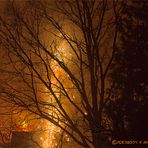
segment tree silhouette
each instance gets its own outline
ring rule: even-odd
[[[112,96],[113,100],[109,104],[108,108],[113,122],[113,132],[114,138],[125,139],[146,139],[148,136],[147,125],[148,127],[148,120],[147,116],[148,112],[148,108],[146,106],[148,105],[147,94],[147,89],[148,79],[147,77],[148,73],[147,69],[148,63],[148,52],[147,48],[148,42],[147,40],[148,36],[148,5],[147,1],[132,0],[127,3],[126,2],[122,4],[123,7],[122,12],[122,16],[120,20],[120,36],[121,44],[117,47],[119,48],[116,53],[115,60],[113,63],[113,68],[111,76],[115,84],[114,93]]]
[[[108,75],[114,56],[116,49],[116,43],[118,32],[118,13],[119,9],[117,0],[110,1],[106,0],[97,1],[93,0],[88,1],[84,0],[72,0],[54,1],[50,3],[47,1],[31,1],[31,0],[21,4],[15,0],[7,6],[6,16],[1,15],[0,20],[1,25],[0,29],[1,49],[5,50],[8,56],[4,71],[6,78],[1,81],[1,99],[2,99],[22,110],[28,111],[52,123],[62,130],[63,138],[67,134],[71,140],[75,141],[79,145],[86,148],[92,146],[96,148],[104,144],[105,137],[109,132],[107,120],[104,115],[104,107],[106,103],[110,98],[110,91],[107,90],[112,86],[108,84]],[[11,75],[12,76],[11,80],[6,77]]]

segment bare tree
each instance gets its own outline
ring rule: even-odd
[[[1,99],[2,99],[16,106],[20,109],[26,110],[52,123],[60,129],[65,134],[71,138],[66,140],[72,140],[82,147],[93,147],[97,148],[102,144],[106,134],[108,131],[107,120],[104,114],[104,108],[105,104],[110,98],[110,93],[112,86],[108,80],[108,73],[113,60],[116,47],[116,43],[118,32],[118,0],[87,0],[68,0],[48,2],[49,1],[29,1],[24,3],[22,8],[18,1],[13,1],[6,11],[8,15],[4,17],[4,13],[0,18],[0,29],[1,49],[6,51],[8,57],[4,72],[12,76],[11,80],[8,79],[6,74],[6,79],[1,80]]]

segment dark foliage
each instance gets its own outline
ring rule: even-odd
[[[120,38],[121,44],[119,44],[118,50],[115,57],[114,63],[112,66],[113,69],[111,73],[111,77],[115,84],[114,92],[112,96],[112,100],[108,103],[108,113],[111,118],[113,127],[113,139],[128,139],[132,140],[133,139],[142,140],[148,138],[148,101],[147,95],[148,87],[148,69],[147,71],[148,63],[148,5],[148,1],[143,1],[133,0],[123,4],[120,32]]]

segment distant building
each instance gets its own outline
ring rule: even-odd
[[[33,132],[29,132],[19,131],[20,132],[16,131],[12,133],[12,137],[10,147],[13,148],[39,148],[38,142],[34,140],[33,136]]]

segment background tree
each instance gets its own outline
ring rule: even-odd
[[[148,117],[147,119],[148,109],[147,107],[148,103],[147,96],[148,84],[148,80],[147,76],[148,74],[147,70],[148,64],[148,52],[147,48],[148,42],[147,40],[148,36],[148,5],[147,1],[141,0],[143,1],[132,0],[127,2],[123,2],[122,6],[123,6],[122,10],[120,32],[120,36],[121,44],[117,47],[119,48],[116,54],[115,59],[113,63],[112,78],[115,84],[114,92],[112,96],[113,97],[113,101],[109,103],[109,112],[113,122],[113,137],[121,139],[148,139],[148,133],[147,129],[148,123]]]
[[[107,0],[98,1],[92,0],[88,1],[84,0],[67,0],[63,1],[58,1],[49,3],[48,1],[30,1],[21,3],[22,7],[18,1],[13,1],[7,8],[6,12],[7,16],[1,15],[0,20],[1,25],[0,29],[1,49],[6,51],[7,55],[5,61],[7,60],[7,65],[5,65],[5,72],[8,74],[13,76],[11,80],[6,77],[5,79],[1,80],[1,99],[2,99],[24,111],[28,111],[39,117],[43,118],[52,123],[61,130],[62,135],[66,134],[81,147],[93,147],[97,148],[105,143],[106,137],[109,131],[107,125],[109,124],[104,114],[104,108],[105,104],[110,98],[110,91],[107,90],[112,86],[108,82],[108,73],[113,60],[116,48],[116,43],[118,31],[118,9],[119,9],[117,0],[113,1]]]

